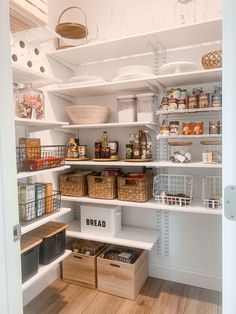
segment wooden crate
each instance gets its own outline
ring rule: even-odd
[[[107,293],[112,294],[125,298],[134,300],[137,296],[141,289],[148,276],[148,255],[147,251],[143,250],[136,249],[140,254],[138,258],[134,264],[130,264],[122,262],[105,259],[100,256],[97,259],[97,287],[99,291]],[[111,245],[104,252],[104,253],[109,249],[114,248],[117,246]]]
[[[67,282],[78,285],[93,289],[96,289],[97,285],[97,257],[107,245],[105,243],[104,246],[97,254],[93,256],[80,253],[71,252],[73,253],[62,262],[62,279]],[[68,248],[71,249],[71,246]],[[80,240],[83,241],[85,240]]]

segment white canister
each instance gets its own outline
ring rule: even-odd
[[[137,120],[137,111],[136,104],[135,95],[126,95],[124,96],[118,96],[117,99],[117,104],[118,118],[118,122],[136,122]]]
[[[153,93],[147,93],[143,94],[140,94],[136,95],[137,99],[137,121],[140,122],[154,122],[154,118],[155,108],[154,109],[155,99],[154,101],[155,94]]]

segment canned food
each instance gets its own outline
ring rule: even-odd
[[[193,93],[195,95],[203,93],[203,88],[201,87],[197,87],[199,88],[193,88],[192,94]]]
[[[186,101],[184,98],[183,100],[179,100],[178,103],[178,109],[182,110],[180,109],[186,109]]]
[[[181,89],[179,88],[172,88],[172,98],[179,100],[181,99]]]
[[[168,101],[168,97],[163,97],[161,104],[162,111],[163,110],[168,110],[168,104],[169,106]]]
[[[220,121],[210,121],[209,124],[209,134],[220,134]]]
[[[190,95],[192,96],[188,96],[188,109],[194,109],[198,107],[198,99],[196,95]]]
[[[181,100],[187,100],[187,90],[185,89],[181,89],[180,101]]]
[[[222,95],[220,94],[213,94],[212,97],[212,107],[218,108],[222,106]]]
[[[169,110],[177,110],[178,108],[178,100],[176,99],[170,99],[169,102]]]
[[[209,93],[203,93],[199,95],[198,103],[198,107],[201,108],[208,108],[209,106]]]

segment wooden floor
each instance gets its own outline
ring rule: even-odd
[[[79,313],[92,314],[126,314],[130,313],[177,314],[221,314],[221,294],[217,292],[185,285],[152,278],[148,278],[143,288],[135,301],[128,300],[118,297],[85,288],[71,284],[66,283],[58,279],[27,305],[24,307],[24,314],[56,314],[60,313],[67,314],[75,314]]]

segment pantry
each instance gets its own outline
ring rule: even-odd
[[[60,277],[63,282],[133,300],[137,298],[148,277],[152,277],[221,292],[222,285],[221,266],[222,182],[222,46],[222,20],[220,12],[221,4],[218,0],[214,10],[209,10],[209,4],[198,4],[198,9],[193,7],[194,0],[185,2],[168,0],[168,9],[162,0],[158,4],[150,0],[150,6],[158,12],[156,17],[143,12],[145,5],[122,1],[120,5],[103,0],[101,6],[91,1],[60,1],[56,7],[53,1],[34,1],[39,5],[40,16],[28,7],[28,0],[16,7],[15,1],[10,1],[11,53],[11,65],[13,76],[13,97],[15,132],[14,159],[17,183],[15,202],[18,194],[17,209],[16,238],[20,238],[19,269],[24,307]],[[161,11],[168,12],[170,6],[173,12],[168,21],[163,20]],[[21,16],[28,16],[23,23]]]

